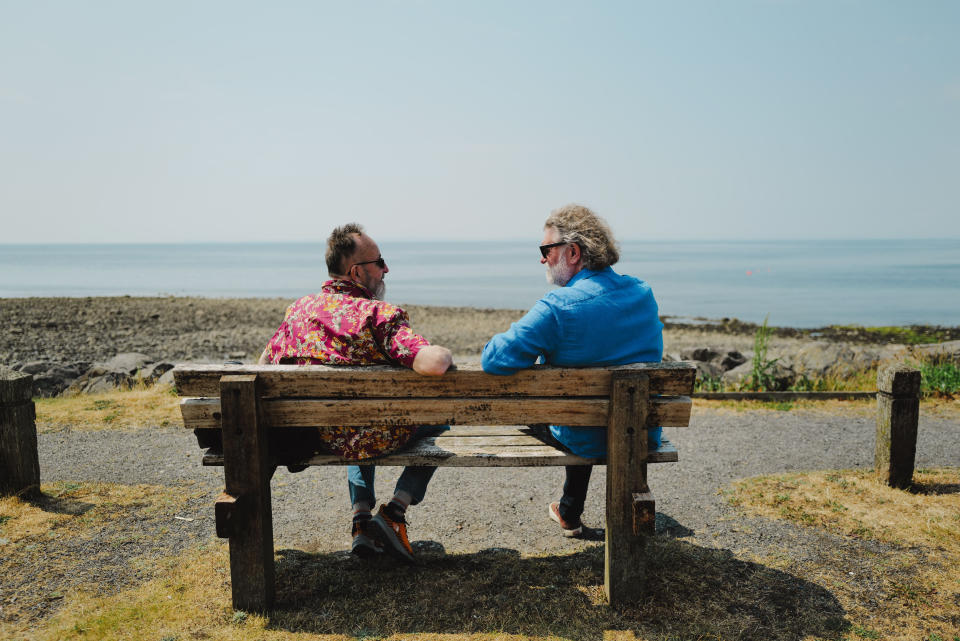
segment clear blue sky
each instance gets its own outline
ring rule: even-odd
[[[624,239],[960,237],[960,2],[790,1],[644,3],[530,2],[60,2],[0,0],[0,243],[322,240],[333,225],[357,219],[380,239],[539,238],[543,218],[556,206],[576,201],[595,207]]]

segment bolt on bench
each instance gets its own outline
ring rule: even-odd
[[[654,533],[655,502],[647,483],[647,463],[677,462],[679,453],[666,439],[658,450],[648,450],[646,428],[688,426],[696,368],[685,362],[635,364],[601,368],[563,368],[540,366],[509,376],[487,375],[477,366],[453,369],[441,377],[425,377],[406,369],[383,366],[353,367],[275,365],[180,365],[173,370],[185,427],[195,429],[200,436],[221,433],[223,450],[208,449],[202,464],[224,466],[225,490],[215,502],[216,534],[229,540],[233,607],[241,610],[264,611],[274,602],[274,558],[270,480],[277,464],[331,465],[544,466],[604,463],[607,467],[605,566],[605,592],[612,606],[635,600],[643,588],[645,535]],[[361,428],[383,425],[451,425],[451,429],[388,456],[349,462],[324,453],[300,460],[284,460],[269,450],[286,435],[303,428],[348,425]],[[540,441],[525,426],[540,424],[607,427],[608,455],[606,459],[583,459]]]

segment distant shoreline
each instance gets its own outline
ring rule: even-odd
[[[10,307],[21,310],[17,317],[25,319],[29,313],[41,316],[49,310],[63,305],[70,308],[89,301],[95,309],[104,306],[165,307],[170,303],[174,308],[189,300],[202,307],[222,305],[228,308],[246,307],[257,310],[280,309],[277,324],[282,320],[282,311],[295,299],[287,297],[238,297],[161,295],[155,296],[119,295],[115,296],[0,297],[0,312]],[[770,323],[770,327],[774,336],[786,338],[803,338],[864,344],[916,344],[940,342],[960,339],[960,326],[947,326],[928,324],[909,324],[889,326],[851,325],[825,325],[817,327],[801,327],[781,326]],[[754,334],[761,325],[733,317],[714,319],[690,316],[662,315],[666,330],[688,330],[700,333],[742,336]],[[429,317],[476,315],[492,319],[520,317],[526,309],[410,304],[389,300],[410,313],[412,319],[418,312]]]
[[[290,298],[118,297],[0,298],[0,319],[4,320],[0,340],[0,364],[36,374],[35,381],[47,381],[54,393],[98,363],[106,363],[119,354],[139,354],[144,362],[163,363],[240,361],[254,363],[281,322]],[[934,340],[938,342],[960,338],[960,328],[823,328],[815,330],[775,327],[769,342],[769,358],[788,365],[800,358],[823,369],[835,364],[860,367],[895,356],[905,345]],[[739,365],[747,364],[753,353],[756,325],[732,319],[708,320],[667,318],[663,335],[665,360],[696,360],[704,375],[716,377]],[[477,362],[487,341],[524,315],[525,310],[410,305],[405,307],[414,330],[432,342],[452,349],[456,363]]]

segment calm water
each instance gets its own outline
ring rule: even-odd
[[[713,318],[734,317],[759,323],[769,313],[771,324],[804,327],[838,324],[888,325],[919,324],[960,325],[960,240],[869,241],[636,242],[623,242],[621,262],[614,269],[642,278],[652,286],[664,315]],[[296,297],[317,290],[326,276],[322,243],[308,244],[81,245],[0,245],[0,297],[140,295],[185,295],[215,297]],[[535,242],[379,242],[390,269],[387,300],[401,303],[526,309],[547,290]]]

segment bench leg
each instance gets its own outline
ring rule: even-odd
[[[232,595],[233,608],[238,610],[264,612],[272,607],[275,595],[274,556],[270,484],[273,468],[270,462],[264,423],[261,419],[256,375],[222,376],[220,386],[224,460],[225,492],[217,501],[216,512],[218,533],[229,538]]]
[[[647,432],[645,428],[647,416],[648,380],[646,374],[616,372],[612,381],[611,402],[608,424],[605,567],[605,593],[611,606],[618,606],[639,600],[642,594],[645,578],[645,534],[653,533],[655,506],[646,478]]]

